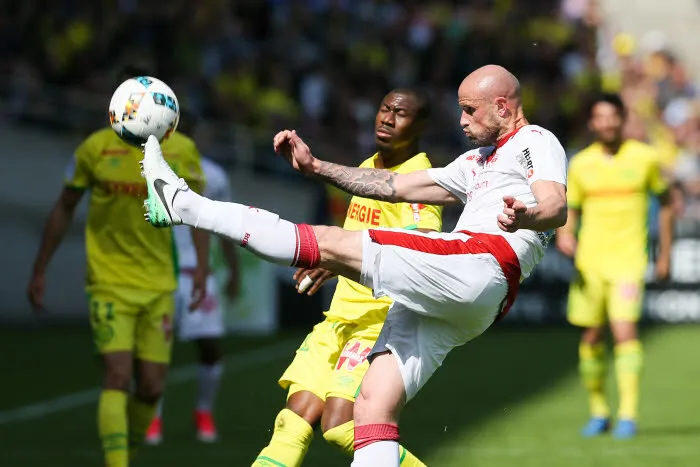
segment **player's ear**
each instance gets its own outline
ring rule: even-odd
[[[509,109],[508,108],[508,102],[507,98],[503,97],[497,97],[495,100],[496,107],[498,116],[502,118],[506,117],[508,113]]]

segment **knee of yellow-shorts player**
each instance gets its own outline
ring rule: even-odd
[[[307,422],[310,426],[315,426],[320,420],[324,410],[324,401],[319,397],[310,391],[302,389],[296,391],[289,395],[286,405],[286,408]]]
[[[146,403],[156,403],[161,398],[165,388],[165,380],[157,377],[147,377],[138,381],[136,388],[136,394],[140,400]]]
[[[121,355],[114,353],[103,354],[105,369],[104,388],[107,389],[117,390],[127,392],[129,391],[132,377],[132,369],[131,358],[120,358]]]

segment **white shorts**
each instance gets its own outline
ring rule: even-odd
[[[180,340],[186,341],[204,338],[212,338],[221,337],[225,332],[222,307],[220,305],[217,292],[217,282],[211,274],[207,279],[207,295],[199,309],[189,311],[193,283],[191,275],[186,273],[180,273],[179,282],[176,298],[177,333]]]
[[[502,236],[467,232],[443,233],[434,232],[426,233],[394,229],[378,229],[364,232],[362,273],[361,282],[374,290],[375,297],[387,296],[394,300],[380,335],[370,356],[390,349],[398,362],[403,379],[407,400],[411,399],[441,365],[449,351],[479,336],[497,319],[508,311],[515,298],[520,280],[520,267],[516,254]]]

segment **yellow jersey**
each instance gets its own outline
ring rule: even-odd
[[[402,203],[392,203],[367,199],[355,196],[350,201],[343,228],[352,231],[380,228],[426,229],[440,231],[442,226],[442,206]],[[358,283],[340,276],[329,310],[325,313],[327,317],[353,322],[361,320],[383,323],[388,309],[392,302],[388,297],[374,299],[372,290]],[[389,169],[395,172],[406,173],[431,168],[430,161],[425,153],[419,153],[406,161]],[[366,168],[375,168],[376,154],[363,162],[359,167]]]
[[[578,270],[611,279],[642,279],[647,265],[647,246],[649,199],[650,193],[661,194],[669,188],[662,174],[660,161],[652,147],[635,140],[626,140],[614,156],[606,155],[601,144],[595,143],[586,148],[573,157],[569,167],[567,191],[568,204],[570,208],[581,210],[580,226],[575,262]]]
[[[93,132],[78,147],[66,172],[65,185],[70,188],[89,191],[89,209],[86,228],[87,286],[101,285],[111,285],[165,292],[176,290],[177,281],[177,258],[171,229],[156,229],[143,220],[143,203],[147,195],[146,183],[140,174],[139,162],[143,157],[142,151],[119,138],[110,127]],[[164,156],[179,176],[185,179],[194,190],[202,190],[204,182],[199,153],[193,141],[180,133],[173,133],[162,145]]]

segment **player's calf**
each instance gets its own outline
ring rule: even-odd
[[[400,466],[399,433],[398,420],[401,409],[405,402],[405,393],[402,376],[393,355],[387,351],[377,355],[372,362],[363,380],[360,392],[356,401],[354,409],[355,428],[354,455],[353,467],[386,466]]]

